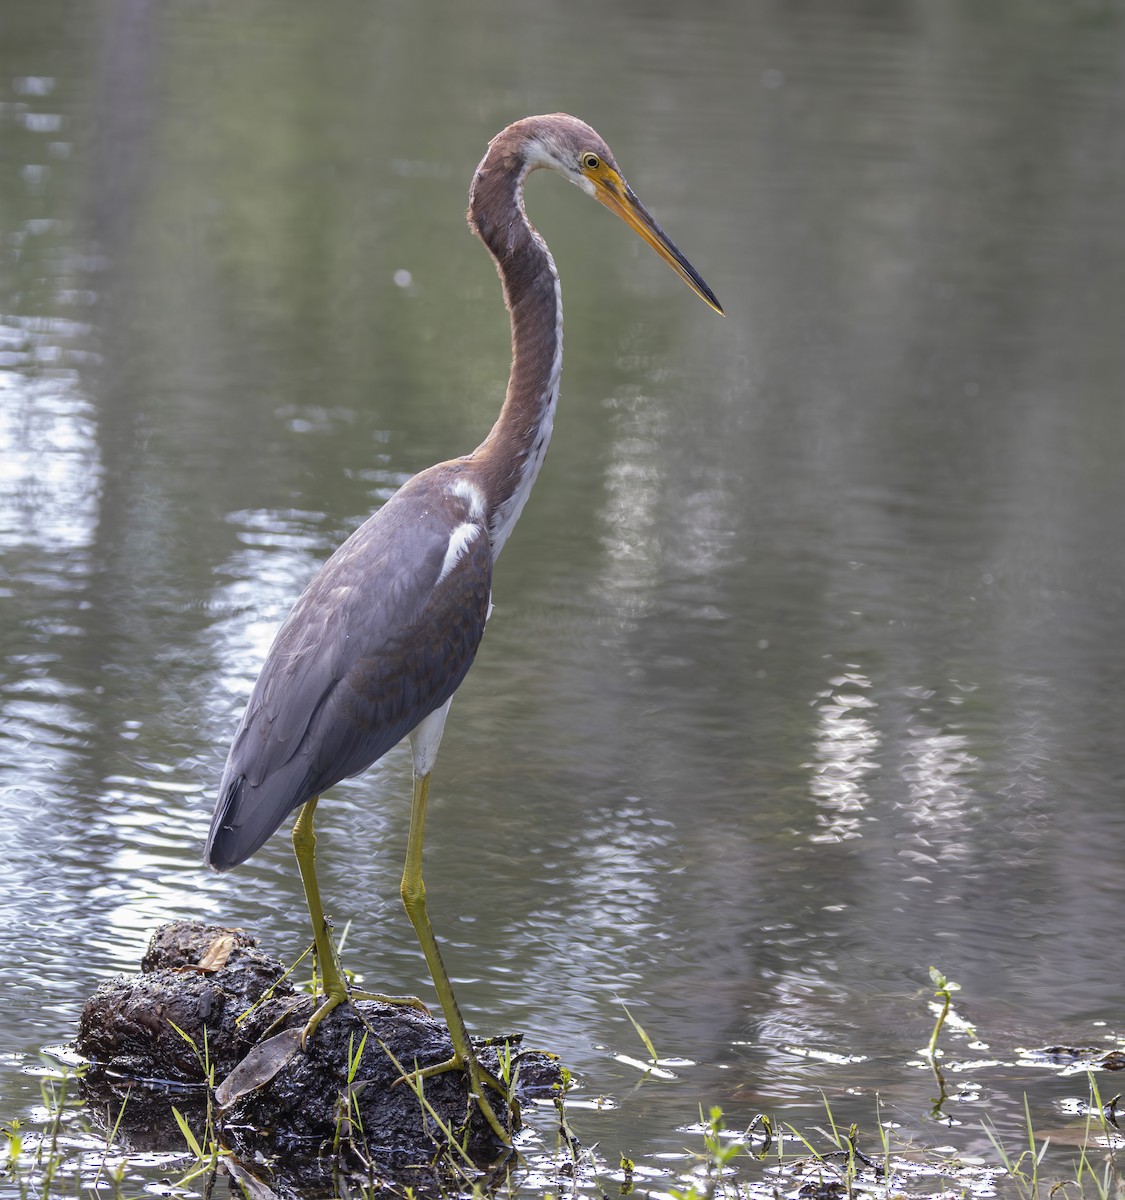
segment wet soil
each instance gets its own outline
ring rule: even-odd
[[[340,1006],[326,1017],[302,1050],[299,1035],[313,1010],[313,998],[295,991],[281,963],[259,949],[257,940],[241,931],[184,922],[162,927],[153,937],[138,974],[106,982],[85,1004],[75,1049],[92,1064],[84,1077],[88,1099],[114,1122],[127,1094],[118,1135],[135,1149],[182,1148],[184,1141],[170,1111],[173,1105],[187,1117],[202,1145],[212,1136],[229,1154],[220,1159],[245,1185],[257,1180],[286,1193],[285,1179],[295,1175],[303,1192],[342,1173],[374,1183],[406,1179],[424,1190],[428,1178],[486,1168],[510,1155],[470,1096],[465,1072],[453,1069],[425,1078],[422,1098],[402,1074],[448,1061],[454,1051],[445,1026],[430,1015],[406,1006],[365,1000]],[[562,1071],[550,1055],[521,1051],[518,1036],[473,1043],[485,1067],[501,1077],[503,1057],[523,1099],[560,1088]],[[488,1096],[500,1120],[514,1130],[519,1128],[519,1106],[494,1093]]]

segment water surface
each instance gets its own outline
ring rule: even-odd
[[[1125,271],[1120,250],[1123,27],[1113,7],[713,6],[478,5],[184,6],[39,0],[5,9],[0,65],[0,803],[7,835],[0,905],[10,932],[1,978],[0,1093],[6,1118],[38,1095],[27,1057],[71,1037],[82,1000],[101,979],[134,966],[153,927],[184,915],[247,926],[279,954],[296,957],[307,939],[303,901],[284,833],[231,876],[210,876],[199,859],[225,751],[273,631],[321,560],[413,471],[476,445],[494,418],[506,378],[508,336],[493,268],[462,222],[468,181],[490,135],[519,115],[564,109],[585,117],[611,142],[632,184],[725,302],[720,322],[617,224],[556,178],[532,178],[527,203],[563,274],[568,344],[556,438],[536,491],[498,567],[489,636],[453,708],[432,790],[426,862],[432,916],[474,1031],[524,1030],[616,1107],[577,1115],[577,1133],[609,1157],[679,1151],[701,1105],[722,1104],[735,1127],[762,1110],[801,1124],[829,1097],[841,1119],[872,1123],[877,1093],[906,1128],[925,1130],[934,1081],[917,1063],[931,1025],[929,965],[962,983],[959,1009],[977,1032],[949,1039],[963,1094],[947,1110],[960,1127],[922,1135],[980,1151],[984,1114],[1015,1140],[1026,1094],[1037,1125],[1050,1128],[1086,1083],[1018,1063],[1021,1046],[1119,1044],[1122,782]],[[431,994],[425,968],[397,899],[409,806],[409,757],[399,750],[320,806],[321,881],[339,927],[351,920],[346,959],[373,986]],[[671,1080],[646,1079],[616,1056],[645,1057],[623,1003],[666,1056],[684,1060]]]

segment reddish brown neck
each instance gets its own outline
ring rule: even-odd
[[[485,498],[494,559],[514,526],[543,460],[550,439],[561,371],[562,314],[558,275],[546,244],[528,221],[523,206],[523,185],[530,169],[527,155],[530,133],[509,129],[494,140],[477,170],[470,193],[469,223],[495,259],[511,321],[513,361],[506,396],[498,419],[487,437],[469,458]]]

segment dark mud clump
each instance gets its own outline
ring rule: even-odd
[[[216,1081],[224,1077],[240,1062],[270,1026],[299,1001],[281,963],[259,950],[257,940],[241,931],[181,921],[161,928],[153,935],[137,976],[120,976],[100,986],[83,1008],[75,1047],[82,1056],[117,1075],[176,1084],[205,1084],[212,1065]]]
[[[366,1001],[341,1005],[323,1020],[302,1051],[298,1037],[313,1009],[312,997],[295,992],[280,963],[258,949],[257,940],[239,931],[179,922],[156,931],[138,976],[118,978],[100,987],[83,1009],[75,1048],[93,1064],[86,1076],[87,1095],[113,1117],[127,1091],[123,1135],[136,1147],[181,1149],[185,1142],[171,1115],[172,1104],[189,1116],[201,1144],[212,1137],[231,1154],[220,1159],[247,1184],[249,1173],[284,1191],[314,1187],[342,1173],[376,1184],[392,1179],[426,1188],[428,1175],[467,1171],[494,1163],[509,1153],[469,1094],[467,1075],[457,1069],[424,1078],[421,1095],[402,1073],[444,1063],[454,1053],[445,1025],[411,1007]],[[562,1072],[550,1055],[519,1050],[519,1036],[475,1044],[483,1065],[499,1077],[514,1076],[521,1099],[561,1088]],[[490,1092],[488,1099],[505,1127],[519,1128],[518,1102],[509,1108],[501,1094]]]

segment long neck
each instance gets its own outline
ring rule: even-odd
[[[509,146],[494,142],[477,171],[470,197],[469,222],[495,259],[511,321],[513,360],[506,395],[499,417],[487,437],[469,457],[486,498],[493,558],[498,556],[530,493],[549,445],[559,390],[562,355],[562,309],[558,275],[547,245],[526,219],[523,202],[523,186],[529,167],[525,159]]]

